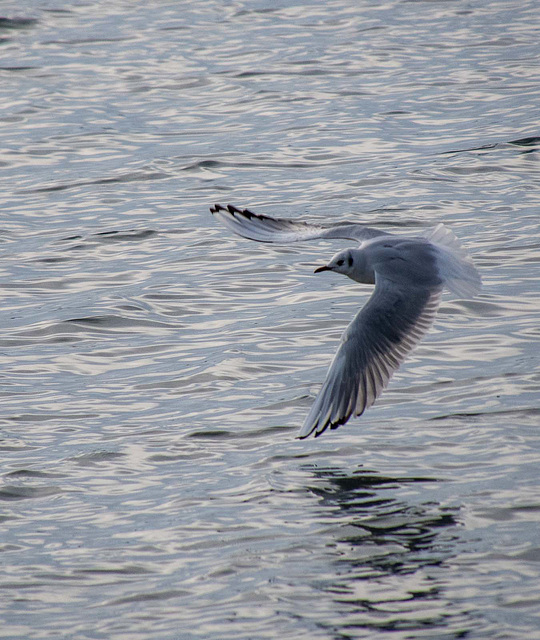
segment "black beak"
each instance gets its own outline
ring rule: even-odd
[[[324,271],[328,271],[332,270],[331,268],[326,265],[318,267],[314,271],[314,273],[319,273]]]

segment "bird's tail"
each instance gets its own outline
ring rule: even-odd
[[[481,278],[470,256],[461,246],[453,232],[441,223],[434,228],[429,230],[425,236],[438,249],[437,262],[440,274],[449,290],[458,296],[467,298],[475,296],[481,289]]]

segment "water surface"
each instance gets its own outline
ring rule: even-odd
[[[137,3],[92,1],[58,4],[37,0],[3,4],[0,119],[2,187],[0,278],[2,317],[0,338],[2,487],[0,637],[33,639],[283,639],[540,638],[539,311],[538,291],[540,176],[538,7],[532,2],[331,2]],[[265,213],[326,222],[357,220],[392,230],[415,232],[442,221],[450,226],[474,255],[486,285],[477,300],[444,299],[435,327],[375,406],[359,420],[313,441],[293,439],[322,381],[340,335],[370,291],[330,274],[313,275],[313,269],[343,245],[327,242],[281,247],[249,243],[216,226],[207,209],[213,202],[232,203]]]

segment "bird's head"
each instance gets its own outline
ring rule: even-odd
[[[368,267],[365,253],[360,249],[345,249],[333,256],[329,263],[315,269],[314,273],[319,273],[325,271],[332,271],[345,275],[358,282],[371,284],[374,283],[374,273],[372,269]]]
[[[338,253],[331,259],[327,265],[324,265],[315,269],[315,274],[324,271],[334,271],[348,276],[350,271],[354,264],[354,259],[349,248]]]

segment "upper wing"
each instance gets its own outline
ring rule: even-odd
[[[388,233],[356,223],[348,223],[327,227],[281,218],[276,218],[254,213],[246,209],[241,210],[231,205],[224,206],[218,204],[210,208],[211,213],[233,232],[239,235],[255,241],[271,243],[289,243],[317,239],[351,239],[359,242],[388,234]]]
[[[376,285],[374,293],[344,332],[341,344],[332,362],[321,390],[306,418],[298,437],[303,439],[313,433],[318,436],[328,428],[336,428],[346,422],[353,413],[358,416],[371,406],[387,385],[392,375],[424,336],[433,323],[441,298],[442,287],[416,287],[412,285],[402,286],[376,274]]]

